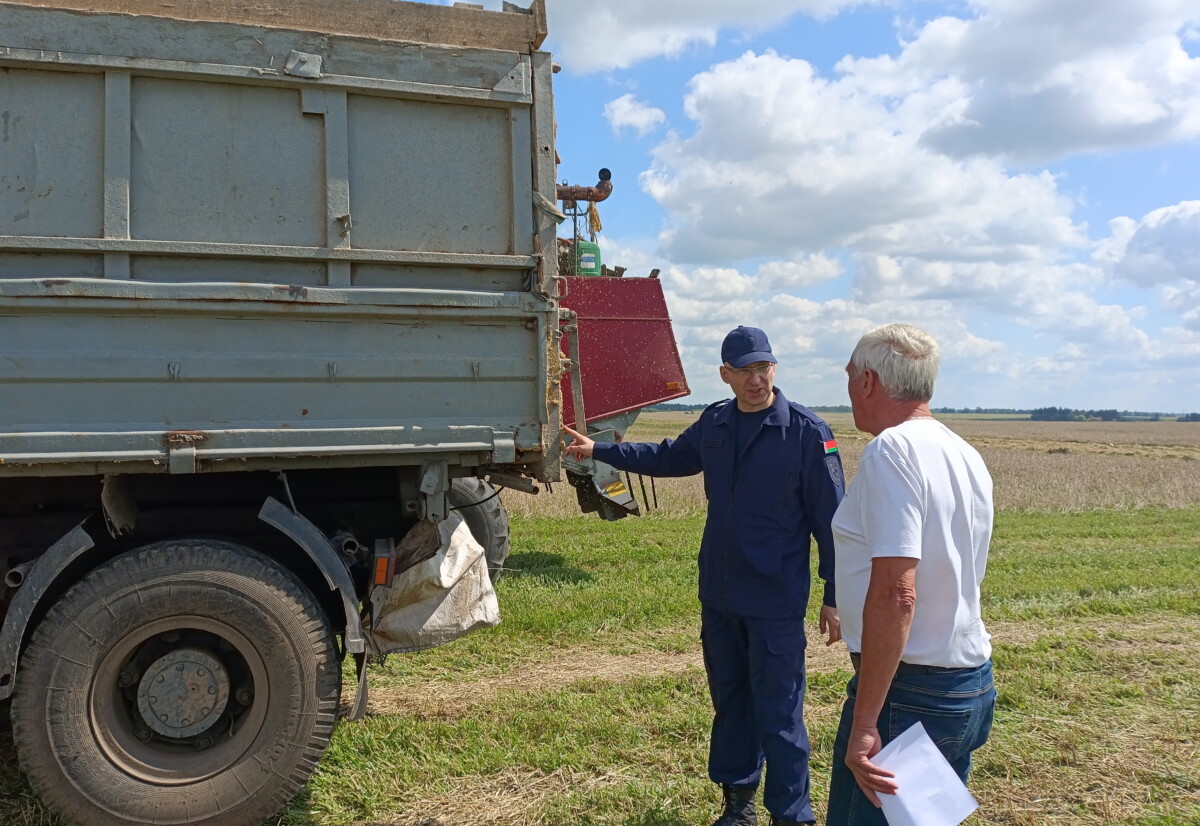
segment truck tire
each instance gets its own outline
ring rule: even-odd
[[[484,549],[492,582],[498,581],[503,572],[503,567],[510,550],[510,523],[508,514],[501,499],[494,495],[497,491],[491,484],[475,477],[453,479],[448,497],[451,505],[463,518],[475,539]]]
[[[190,826],[252,826],[279,811],[308,780],[331,736],[340,700],[340,662],[329,620],[308,590],[293,574],[257,551],[222,541],[185,540],[156,543],[121,555],[83,577],[52,608],[38,626],[22,656],[12,706],[14,737],[22,769],[43,801],[70,823],[91,826],[186,824]]]

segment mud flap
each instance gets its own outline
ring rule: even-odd
[[[355,702],[347,715],[347,719],[352,721],[362,719],[366,716],[368,706],[367,665],[367,653],[354,653],[358,684]]]

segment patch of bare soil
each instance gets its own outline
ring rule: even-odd
[[[598,680],[617,682],[704,669],[699,646],[694,651],[682,652],[643,651],[621,656],[584,647],[558,651],[551,659],[525,664],[513,672],[457,681],[421,681],[370,690],[369,713],[403,715],[429,719],[457,719],[469,715],[502,694],[557,691],[575,683]],[[1033,623],[989,623],[994,644],[1026,645],[1048,636],[1074,636],[1083,630],[1094,634],[1096,648],[1119,649],[1150,644],[1186,648],[1200,653],[1200,617],[1195,622],[1173,618],[1114,619],[1101,622],[1086,619],[1046,626]],[[814,639],[807,650],[807,667],[810,673],[829,673],[850,668],[845,646],[839,643],[829,647]]]
[[[561,769],[549,774],[522,768],[513,768],[496,775],[455,779],[454,791],[405,803],[407,813],[387,822],[374,821],[360,826],[458,826],[465,823],[474,826],[531,826],[544,823],[537,816],[548,801],[571,792],[588,792],[626,782],[631,779],[615,772],[598,776]]]
[[[400,714],[425,718],[453,719],[469,715],[474,710],[489,703],[498,694],[553,691],[578,682],[596,680],[618,682],[641,677],[650,677],[703,667],[700,651],[673,653],[650,651],[626,655],[617,655],[580,648],[557,652],[552,660],[524,665],[514,672],[455,682],[430,681],[380,689],[371,688],[369,695],[369,714]]]

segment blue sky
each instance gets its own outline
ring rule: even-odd
[[[615,194],[600,206],[604,260],[640,275],[659,267],[696,402],[726,397],[715,368],[720,339],[730,327],[748,323],[768,330],[781,361],[778,382],[791,398],[814,405],[846,403],[843,366],[859,334],[880,323],[906,320],[930,330],[944,346],[944,364],[935,406],[1112,408],[1180,412],[1200,411],[1200,5],[1193,0],[975,0],[952,3],[837,0],[547,0],[551,35],[546,45],[562,68],[555,81],[560,180],[591,185],[601,165],[613,170]]]

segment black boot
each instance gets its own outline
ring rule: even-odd
[[[711,826],[758,826],[755,804],[756,787],[738,787],[721,784],[724,808],[721,815]]]
[[[771,815],[770,826],[815,826],[815,821],[810,821],[802,822],[784,819],[773,815]]]

